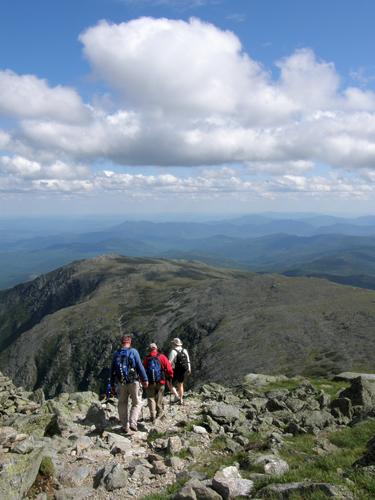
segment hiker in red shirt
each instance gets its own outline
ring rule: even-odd
[[[173,371],[171,363],[165,355],[158,352],[158,348],[155,342],[149,345],[150,352],[146,357],[143,362],[148,378],[149,384],[146,391],[151,421],[154,422],[156,418],[162,417],[164,413],[163,404],[163,399],[166,381],[173,379]]]

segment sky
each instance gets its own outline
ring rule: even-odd
[[[2,0],[0,20],[0,215],[117,214],[194,213],[211,214],[298,211],[349,214],[375,213],[375,31],[373,27],[375,4],[372,0],[169,0]]]

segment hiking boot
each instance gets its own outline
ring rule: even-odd
[[[174,397],[176,398],[172,400],[171,403],[173,404],[180,403],[180,398],[178,397]]]
[[[135,432],[139,431],[138,430],[137,425],[135,424],[130,424],[129,429]]]
[[[126,434],[130,433],[129,432],[129,426],[125,426],[121,427],[121,432],[125,433]]]

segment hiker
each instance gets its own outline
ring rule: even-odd
[[[151,422],[154,422],[156,418],[162,418],[164,415],[163,400],[166,380],[172,380],[173,376],[173,371],[171,363],[165,355],[158,352],[158,348],[156,343],[151,343],[149,347],[150,351],[143,362],[147,375],[149,383],[148,387],[146,391]]]
[[[130,431],[137,431],[137,422],[142,405],[139,382],[139,380],[145,389],[148,385],[148,379],[137,350],[131,347],[132,339],[131,335],[124,335],[121,340],[121,349],[115,352],[112,363],[111,372],[111,385],[113,390],[115,382],[119,382],[119,393],[118,410],[121,423],[123,427],[122,430],[127,433]],[[131,400],[130,416],[128,408],[129,396]]]
[[[174,402],[178,402],[179,404],[183,405],[184,390],[184,381],[187,373],[189,376],[191,373],[191,367],[189,355],[186,349],[182,348],[182,341],[178,338],[174,338],[171,343],[172,347],[169,357],[173,370],[173,383],[177,383],[177,391],[172,383],[169,387],[172,392],[176,398]]]

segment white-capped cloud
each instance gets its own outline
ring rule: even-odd
[[[33,75],[19,75],[10,70],[0,71],[0,114],[25,118],[46,118],[70,122],[82,121],[90,116],[88,110],[84,105],[78,93],[73,89],[61,86],[50,87],[46,81]]]
[[[6,176],[14,181],[15,189],[64,192],[89,193],[111,190],[156,193],[251,193],[261,196],[275,196],[279,193],[295,192],[325,196],[328,192],[340,196],[366,196],[373,192],[371,172],[375,170],[375,93],[362,87],[344,87],[333,63],[320,60],[310,48],[300,49],[275,63],[280,73],[276,77],[244,51],[240,41],[235,34],[194,18],[187,21],[144,17],[115,25],[104,20],[80,34],[84,53],[96,77],[107,84],[104,96],[93,95],[91,102],[85,104],[75,89],[61,86],[52,87],[44,80],[32,75],[18,75],[10,71],[0,71],[0,113],[13,118],[12,131],[0,130],[0,177],[4,186]],[[90,173],[87,166],[98,160],[117,166],[216,166],[216,175],[211,168],[184,177],[176,173],[159,175],[120,173],[116,169]],[[330,177],[329,168],[343,173],[346,177]],[[328,172],[325,176],[318,169],[323,164]],[[245,166],[241,174],[234,165]]]

